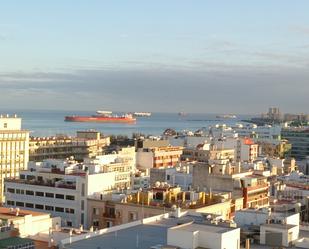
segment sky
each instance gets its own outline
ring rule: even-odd
[[[309,1],[263,0],[256,1],[224,0],[213,1],[207,0],[154,0],[150,1],[138,0],[114,0],[110,1],[94,0],[58,0],[34,1],[3,0],[0,5],[0,109],[19,109],[88,110],[103,109],[121,111],[184,112],[205,113],[239,113],[248,114],[265,112],[269,106],[279,106],[283,112],[308,113],[309,97]]]

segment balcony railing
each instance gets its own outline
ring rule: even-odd
[[[33,185],[49,187],[59,188],[70,189],[76,189],[76,185],[63,183],[55,183],[51,182],[37,181],[30,180],[16,179],[5,179],[6,182],[18,183],[19,184]]]

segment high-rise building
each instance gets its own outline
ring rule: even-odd
[[[27,168],[27,164],[29,159],[29,131],[21,129],[21,118],[19,118],[15,115],[10,117],[9,115],[4,116],[0,114],[0,171],[0,203],[4,202],[3,191],[3,184],[5,178],[14,178],[19,176],[19,171]]]
[[[282,129],[281,133],[283,138],[288,140],[292,145],[291,152],[291,156],[295,158],[297,160],[305,160],[306,158],[309,154],[309,128],[307,127],[301,128],[303,127],[299,128],[288,128]]]

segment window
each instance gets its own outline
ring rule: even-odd
[[[70,208],[65,208],[65,212],[68,213],[74,214],[74,209]]]
[[[22,202],[16,202],[16,206],[24,207],[24,203]]]
[[[34,180],[35,178],[35,176],[31,175],[27,175],[26,178],[28,180]]]
[[[64,208],[60,207],[55,207],[55,211],[58,212],[64,212]]]
[[[20,177],[20,179],[25,179],[25,175],[23,174],[21,174]]]
[[[60,199],[64,199],[64,195],[62,194],[56,194],[56,198]]]
[[[99,227],[99,221],[98,220],[94,220],[93,222],[93,226],[98,227]]]
[[[137,213],[135,212],[129,212],[129,221],[134,221],[138,219],[137,217]]]
[[[15,202],[10,200],[7,200],[7,205],[13,205],[14,207],[15,203]]]
[[[52,193],[45,193],[45,197],[52,198],[54,198],[54,194]]]
[[[53,206],[49,206],[45,205],[45,210],[52,211],[54,211],[54,207]]]
[[[85,185],[83,182],[81,190],[81,194],[84,198],[85,194]]]
[[[75,197],[71,195],[66,195],[66,200],[70,200],[74,201],[75,199]]]
[[[84,213],[82,213],[81,216],[81,224],[84,224]]]
[[[81,210],[84,210],[84,200],[81,200]]]
[[[7,192],[11,193],[15,193],[15,189],[11,188],[7,188]]]
[[[39,196],[44,197],[44,192],[36,192],[36,196]]]
[[[72,227],[72,221],[67,221],[67,225],[68,227]]]
[[[22,189],[16,189],[16,194],[24,194],[24,190]]]
[[[93,208],[93,214],[98,215],[99,215],[99,208]]]
[[[34,191],[26,190],[26,195],[34,195]]]
[[[35,207],[37,209],[44,209],[44,206],[40,204],[36,204]]]
[[[7,128],[7,123],[4,123],[3,128]]]
[[[25,207],[30,208],[34,208],[34,204],[30,203],[26,203],[25,206]]]

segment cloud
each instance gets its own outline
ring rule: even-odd
[[[0,41],[3,41],[8,39],[8,36],[6,34],[0,33]]]
[[[142,110],[172,112],[183,110],[190,112],[206,112],[259,113],[271,105],[280,106],[285,112],[307,112],[309,86],[307,80],[309,76],[309,72],[300,69],[276,68],[259,68],[240,66],[240,67],[216,64],[211,71],[201,64],[200,70],[189,70],[189,68],[147,69],[121,69],[117,70],[101,69],[89,69],[64,72],[9,73],[0,75],[0,81],[1,93],[4,97],[0,99],[0,105],[12,108],[12,98],[16,108],[29,108],[79,110],[94,110],[102,106],[114,110],[127,111]]]
[[[294,26],[290,27],[290,29],[292,32],[296,32],[304,35],[309,35],[309,26],[297,25],[299,26]]]

